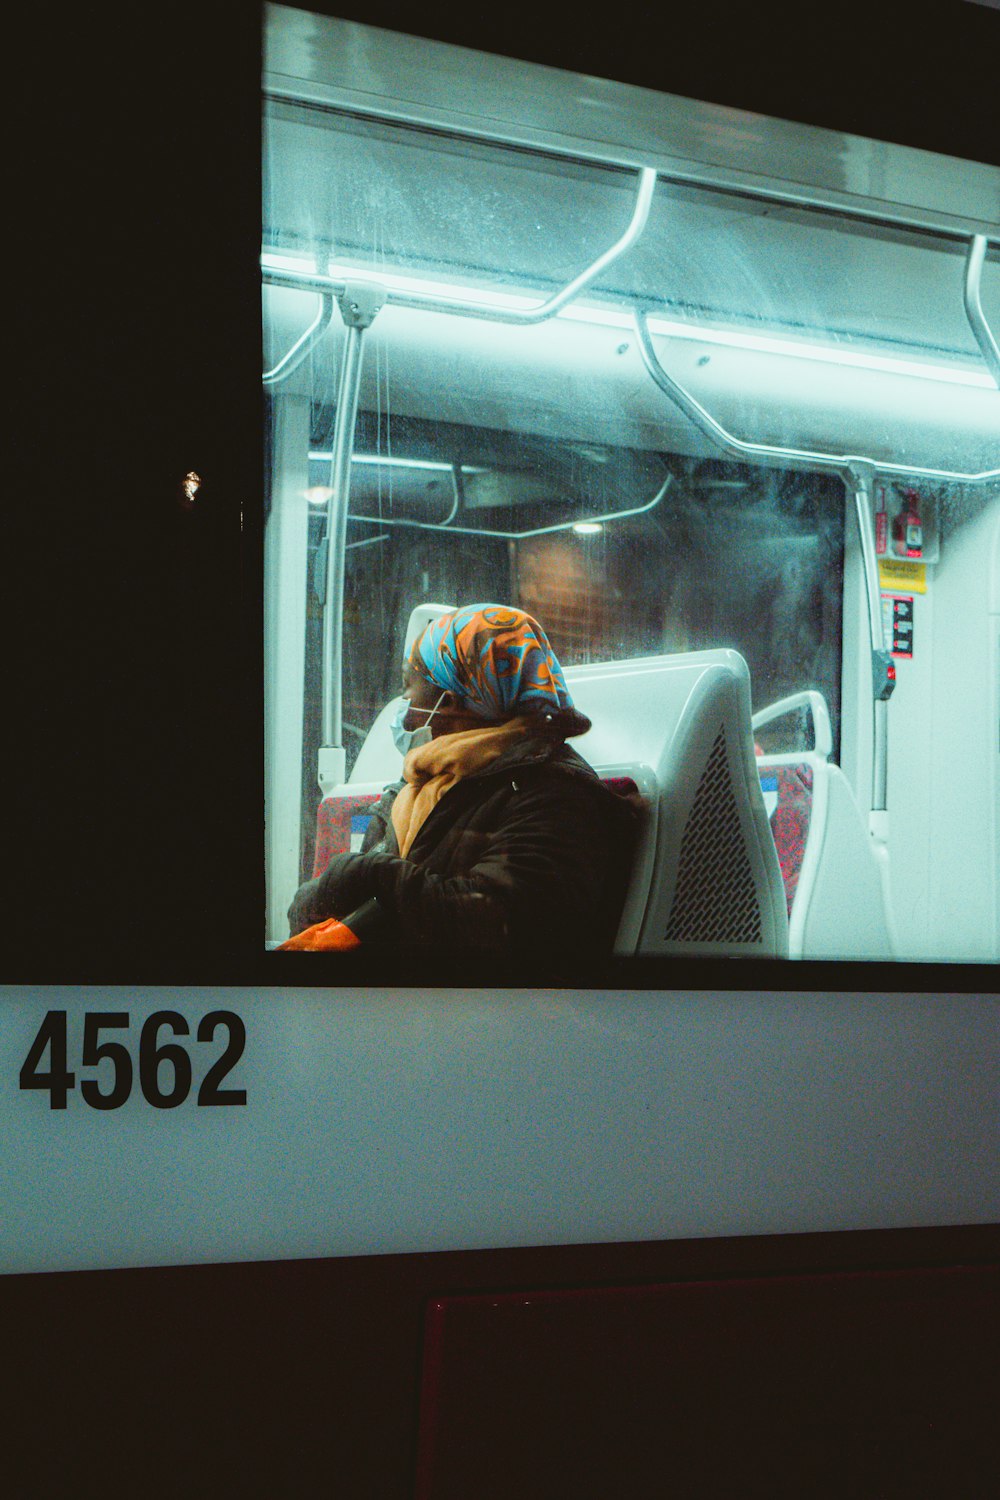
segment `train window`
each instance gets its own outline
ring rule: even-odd
[[[446,49],[432,43],[405,100],[392,93],[392,48],[411,67],[413,40],[383,33],[371,43],[371,87],[359,93],[350,61],[364,27],[338,49],[336,20],[298,78],[280,7],[271,7],[265,115],[264,322],[272,465],[266,563],[269,940],[283,938],[287,901],[318,864],[318,804],[400,771],[389,748],[373,756],[373,728],[397,693],[406,628],[416,605],[510,602],[540,619],[569,674],[707,652],[737,651],[749,668],[753,753],[785,883],[793,957],[996,957],[1000,935],[995,813],[997,790],[998,513],[1000,258],[997,236],[975,218],[961,164],[809,130],[807,160],[779,122],[740,123],[685,100],[662,100],[678,139],[624,86],[613,122],[594,133],[582,108],[554,130],[556,82],[528,64],[503,64],[538,78],[497,116],[485,59],[458,102],[448,100]],[[853,885],[884,918],[859,939],[838,893]],[[806,805],[797,866],[790,876],[777,831]],[[963,862],[973,846],[984,895],[962,900]],[[995,755],[987,764],[970,749],[969,728]],[[981,167],[978,203],[1000,196]]]

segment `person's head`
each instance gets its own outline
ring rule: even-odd
[[[404,695],[411,704],[404,721],[407,731],[428,725],[432,736],[498,723],[520,716],[537,716],[539,730],[562,738],[587,732],[591,722],[574,708],[562,670],[541,625],[523,611],[495,604],[476,604],[448,613],[429,623],[414,644],[404,670]]]

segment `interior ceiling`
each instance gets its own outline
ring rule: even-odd
[[[636,175],[497,147],[455,141],[405,127],[374,126],[330,113],[281,105],[272,110],[266,133],[265,247],[329,256],[361,266],[390,266],[437,278],[544,292],[564,283],[617,239],[630,219]],[[637,244],[602,276],[586,295],[644,301],[667,307],[675,317],[716,320],[774,331],[792,331],[979,360],[962,302],[965,246],[957,242],[660,181],[645,230]],[[982,273],[982,307],[993,328],[1000,326],[1000,252],[992,246]]]

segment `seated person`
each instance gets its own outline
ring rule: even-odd
[[[610,954],[620,917],[637,823],[634,806],[604,786],[593,770],[565,741],[590,729],[590,721],[574,708],[561,668],[540,625],[526,613],[503,605],[467,605],[430,623],[417,640],[404,667],[404,699],[392,733],[404,755],[403,780],[386,789],[372,816],[361,852],[336,854],[323,874],[301,886],[288,913],[293,935],[284,948],[314,950],[367,946],[387,952],[527,958]]]

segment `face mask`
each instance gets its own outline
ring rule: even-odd
[[[405,757],[411,749],[429,742],[432,737],[430,726],[430,720],[437,711],[445,695],[443,691],[432,710],[412,709],[413,712],[427,714],[427,723],[413,730],[404,729],[404,721],[412,706],[406,699],[402,700],[391,722],[391,731],[394,744],[401,755]]]

